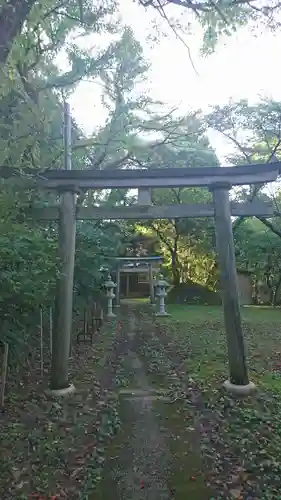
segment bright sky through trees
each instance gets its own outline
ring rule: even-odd
[[[153,98],[165,101],[169,107],[178,106],[181,113],[193,108],[207,110],[209,105],[224,104],[231,98],[235,100],[246,97],[252,103],[258,101],[260,96],[266,96],[281,100],[281,67],[280,63],[281,35],[263,31],[253,34],[250,28],[242,28],[234,37],[221,39],[214,54],[207,57],[200,57],[201,29],[192,22],[193,34],[185,36],[185,40],[191,51],[193,61],[199,75],[194,70],[190,61],[187,48],[175,36],[151,10],[146,11],[131,0],[123,0],[121,13],[124,24],[130,25],[133,29],[136,37],[142,44],[145,56],[151,63],[151,69],[146,87]],[[92,132],[95,127],[104,122],[106,114],[100,100],[100,88],[96,83],[88,82],[81,82],[71,99],[71,103],[74,114],[80,126],[88,133]],[[221,159],[231,146],[217,134],[211,133],[210,138]],[[160,32],[157,43],[147,39],[151,33],[156,33],[152,25],[155,18],[170,35],[165,38]],[[87,43],[91,44],[89,37]]]

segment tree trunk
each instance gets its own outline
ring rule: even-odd
[[[0,18],[0,64],[2,65],[6,63],[8,57],[12,47],[13,42],[15,38],[21,31],[24,22],[27,18],[36,0],[11,0],[1,9]]]
[[[172,269],[173,281],[173,285],[174,287],[178,287],[180,283],[180,273],[178,267],[178,263],[177,254],[175,250],[175,248],[172,253]]]
[[[174,240],[174,244],[171,257],[172,257],[172,266],[173,282],[174,287],[178,287],[180,283],[180,275],[178,259],[178,246],[179,236],[180,238],[179,231],[178,222],[176,219],[174,222],[175,236]]]
[[[258,284],[258,280],[256,276],[254,277],[253,288],[253,301],[254,305],[258,305],[259,303],[259,295]]]
[[[272,306],[273,302],[273,298],[274,294],[271,277],[271,272],[272,266],[270,254],[267,259],[267,266],[264,272],[265,279],[267,287],[269,291],[269,302]]]
[[[167,248],[171,255],[171,260],[172,262],[171,267],[173,279],[173,285],[177,287],[180,283],[180,275],[178,263],[178,242],[180,237],[180,233],[178,224],[177,220],[169,221],[174,224],[174,238],[171,243],[168,238],[163,234],[161,232],[156,226],[152,225],[153,228],[157,235]]]
[[[280,289],[281,285],[281,275],[280,275],[277,283],[275,287],[275,289],[273,295],[272,305],[275,306],[277,305],[278,299],[278,293]]]
[[[270,280],[270,276],[269,271],[265,273],[265,280],[267,288],[269,292],[269,303],[272,304],[273,297],[273,293],[272,286]]]

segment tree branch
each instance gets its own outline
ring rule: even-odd
[[[281,238],[281,231],[274,226],[269,220],[261,217],[257,217],[257,219],[261,221],[265,226],[273,232],[273,233]]]
[[[160,239],[167,247],[171,254],[173,253],[173,248],[171,244],[169,242],[163,235],[159,230],[159,229],[153,222],[151,225],[152,228],[156,233]]]
[[[0,18],[0,64],[5,64],[10,52],[13,42],[15,38],[20,32],[22,28],[24,22],[28,17],[30,12],[36,1],[37,0],[11,0],[1,9]]]

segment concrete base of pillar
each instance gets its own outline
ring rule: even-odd
[[[57,397],[63,397],[70,394],[75,392],[76,390],[75,386],[72,384],[70,384],[67,388],[54,390],[56,389],[50,389],[50,388],[45,390],[45,393],[47,396],[56,398]]]
[[[224,387],[226,391],[234,395],[241,396],[247,396],[253,394],[257,389],[256,385],[252,382],[248,382],[250,383],[246,385],[239,385],[233,384],[228,380],[226,380],[223,384]]]
[[[110,314],[109,315],[108,313],[107,318],[115,318],[116,316],[116,314],[112,313]]]
[[[159,312],[158,311],[155,315],[159,317],[165,317],[170,316],[170,314],[166,312],[165,313]]]

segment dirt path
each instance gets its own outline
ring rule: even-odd
[[[194,438],[195,432],[188,430],[176,404],[167,396],[168,390],[152,386],[146,371],[145,365],[138,351],[137,331],[141,327],[138,323],[139,319],[132,309],[128,313],[126,318],[127,340],[127,353],[124,360],[125,373],[128,377],[129,383],[119,389],[121,429],[113,441],[107,454],[107,458],[103,472],[98,494],[93,497],[97,500],[184,500],[191,498],[195,500],[208,500],[211,496],[200,479],[194,482],[194,476],[202,465],[198,444]]]
[[[165,437],[160,430],[153,406],[153,401],[157,396],[153,394],[149,386],[141,361],[132,353],[131,358],[132,367],[135,371],[136,381],[136,389],[140,389],[133,394],[123,395],[124,405],[127,404],[127,410],[131,417],[133,423],[132,427],[130,448],[132,460],[123,471],[122,486],[122,494],[119,498],[126,498],[134,500],[141,500],[145,499],[154,500],[162,499],[167,500],[171,498],[166,480],[170,462],[169,451],[165,442]],[[124,449],[125,455],[128,451]]]
[[[120,390],[121,417],[123,421],[123,426],[117,441],[113,445],[109,462],[105,468],[105,474],[101,484],[100,499],[107,500],[114,498],[122,500],[168,500],[172,499],[167,482],[167,475],[170,459],[164,436],[159,427],[153,404],[156,399],[161,398],[150,386],[142,363],[133,349],[136,329],[134,314],[130,314],[128,320],[128,342],[127,365],[133,374],[133,388]]]

